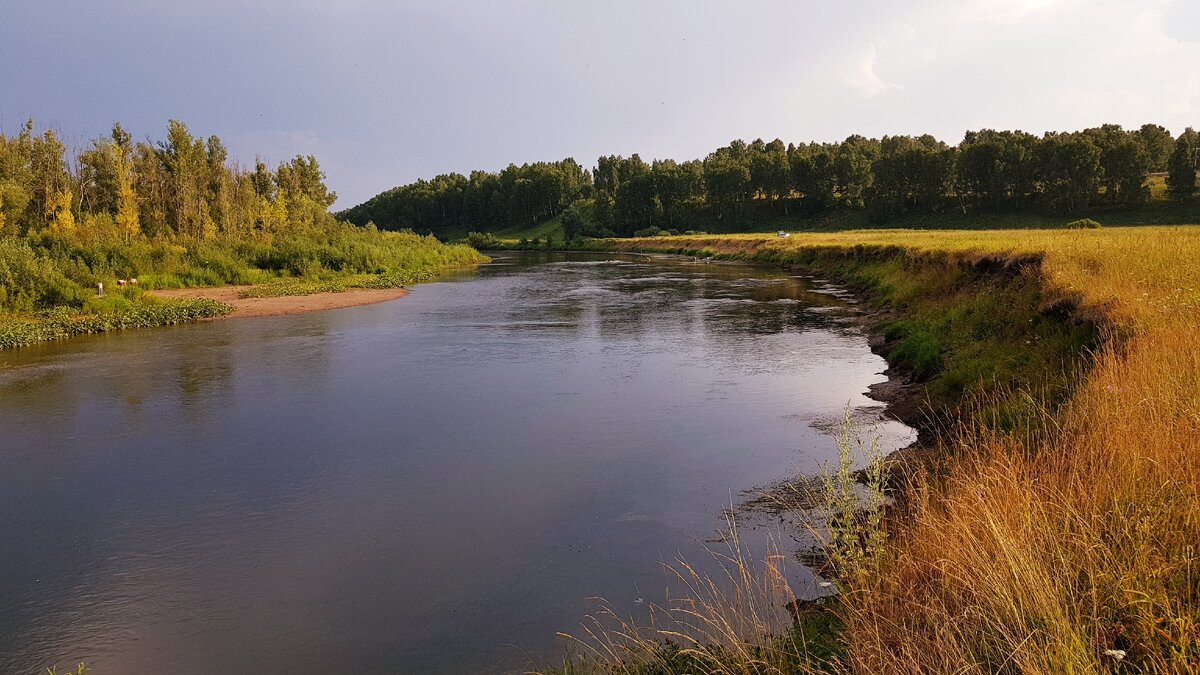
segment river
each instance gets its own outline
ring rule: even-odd
[[[848,403],[869,419],[882,409],[864,395],[886,367],[853,319],[854,309],[809,280],[762,268],[636,257],[509,253],[472,273],[416,287],[407,298],[383,304],[292,316],[235,320],[85,337],[0,354],[0,673],[32,673],[85,661],[92,675],[151,673],[509,672],[552,660],[564,648],[555,631],[575,632],[597,595],[628,611],[663,590],[669,578],[662,563],[681,556],[700,565],[724,521],[723,510],[781,478],[815,472],[837,455],[830,431]],[[887,420],[879,425],[886,451],[911,441],[912,430]],[[794,583],[801,588],[813,580],[801,568]]]

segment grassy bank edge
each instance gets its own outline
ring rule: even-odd
[[[862,320],[874,350],[888,361],[889,384],[873,396],[889,404],[887,414],[921,431],[919,442],[892,455],[893,487],[903,490],[904,474],[912,470],[936,472],[943,453],[953,452],[961,430],[992,429],[1038,443],[1048,431],[1047,418],[1066,402],[1088,371],[1093,353],[1105,346],[1119,345],[1123,335],[1102,309],[1082,306],[1078,295],[1055,287],[1044,274],[1042,256],[1034,254],[984,254],[948,251],[919,251],[901,246],[819,245],[788,250],[769,247],[770,240],[729,239],[718,236],[701,237],[589,240],[585,250],[631,253],[653,253],[772,266],[829,279],[853,291],[869,308]],[[842,672],[842,623],[836,603],[797,617],[792,633],[769,636],[766,640],[806,654],[804,661],[791,664],[799,672]],[[568,674],[596,672],[645,673],[709,672],[699,666],[721,661],[724,650],[718,647],[699,659],[676,643],[665,643],[641,664],[582,659],[545,672]]]
[[[233,309],[228,305],[211,299],[179,299],[142,301],[126,309],[108,312],[81,312],[62,307],[25,314],[9,316],[0,321],[0,350],[29,346],[43,342],[62,340],[79,335],[180,324],[227,315]]]
[[[86,311],[60,307],[40,311],[0,316],[0,350],[13,349],[45,342],[63,340],[74,336],[141,328],[160,327],[221,317],[230,314],[234,308],[220,301],[206,298],[157,298],[137,290],[112,292],[124,300],[119,307],[106,311]],[[254,286],[239,295],[245,298],[261,298],[311,295],[321,293],[339,293],[357,289],[383,289],[400,288],[436,279],[440,275],[460,267],[455,265],[398,273],[376,274],[326,275],[314,277],[282,278]],[[489,261],[482,255],[476,264]]]
[[[1011,431],[1026,428],[1034,417],[1064,402],[1084,374],[1091,354],[1102,345],[1120,341],[1120,330],[1101,309],[1084,307],[1078,294],[1056,288],[1045,276],[1040,255],[1021,253],[999,255],[949,251],[918,251],[899,246],[843,246],[817,245],[784,251],[761,245],[766,242],[708,237],[674,246],[672,239],[606,240],[605,245],[622,252],[661,253],[774,266],[795,272],[827,278],[855,293],[871,310],[862,318],[874,351],[888,360],[890,376],[900,384],[911,385],[889,403],[897,404],[892,414],[905,423],[930,432],[957,423],[984,421],[990,427]]]

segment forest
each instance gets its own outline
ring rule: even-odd
[[[296,294],[332,284],[378,287],[411,283],[445,268],[482,261],[482,256],[469,247],[445,245],[430,237],[358,227],[336,221],[328,210],[335,199],[315,156],[298,156],[271,169],[260,160],[251,168],[235,163],[219,137],[197,138],[182,122],[171,120],[165,141],[136,141],[120,124],[85,148],[68,148],[53,130],[38,131],[30,120],[14,136],[0,135],[0,348],[73,334],[136,325],[158,325],[219,314],[229,309],[211,301],[166,301],[146,294],[147,289],[275,282],[279,294]],[[120,287],[118,280],[137,279],[137,286]],[[101,296],[99,286],[104,283],[110,291]]]
[[[695,161],[643,160],[639,155],[599,157],[594,167],[585,171],[575,159],[508,167],[499,172],[474,171],[468,176],[454,173],[397,187],[337,214],[339,218],[362,226],[370,222],[384,229],[411,229],[444,237],[528,227],[562,214],[567,236],[623,236],[705,228],[728,232],[830,212],[861,211],[875,224],[885,224],[905,214],[1031,213],[1069,216],[1104,211],[1138,211],[1152,199],[1148,178],[1155,174],[1165,179],[1164,199],[1182,203],[1196,193],[1196,169],[1200,138],[1190,127],[1176,138],[1162,126],[1147,123],[1134,131],[1108,124],[1076,132],[1052,132],[1039,136],[1020,131],[972,130],[955,146],[929,135],[874,138],[853,135],[838,143],[732,142]]]

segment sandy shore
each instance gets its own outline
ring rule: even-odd
[[[251,286],[224,286],[222,287],[162,290],[150,291],[151,295],[164,298],[205,298],[220,301],[233,307],[234,311],[225,318],[276,316],[379,303],[403,297],[409,292],[404,289],[352,289],[342,292],[327,292],[308,295],[258,298],[239,298],[237,294]]]

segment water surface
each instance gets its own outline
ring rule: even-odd
[[[818,467],[836,454],[827,429],[846,404],[878,410],[863,394],[885,368],[838,300],[783,272],[678,261],[507,253],[471,276],[419,286],[402,301],[312,314],[231,321],[94,336],[0,355],[0,673],[28,673],[85,660],[95,675],[139,673],[507,672],[558,654],[555,630],[574,631],[596,595],[630,611],[662,590],[668,578],[661,564],[681,555],[695,562],[723,523],[722,510],[751,490]],[[888,444],[906,443],[908,430],[887,422]]]

